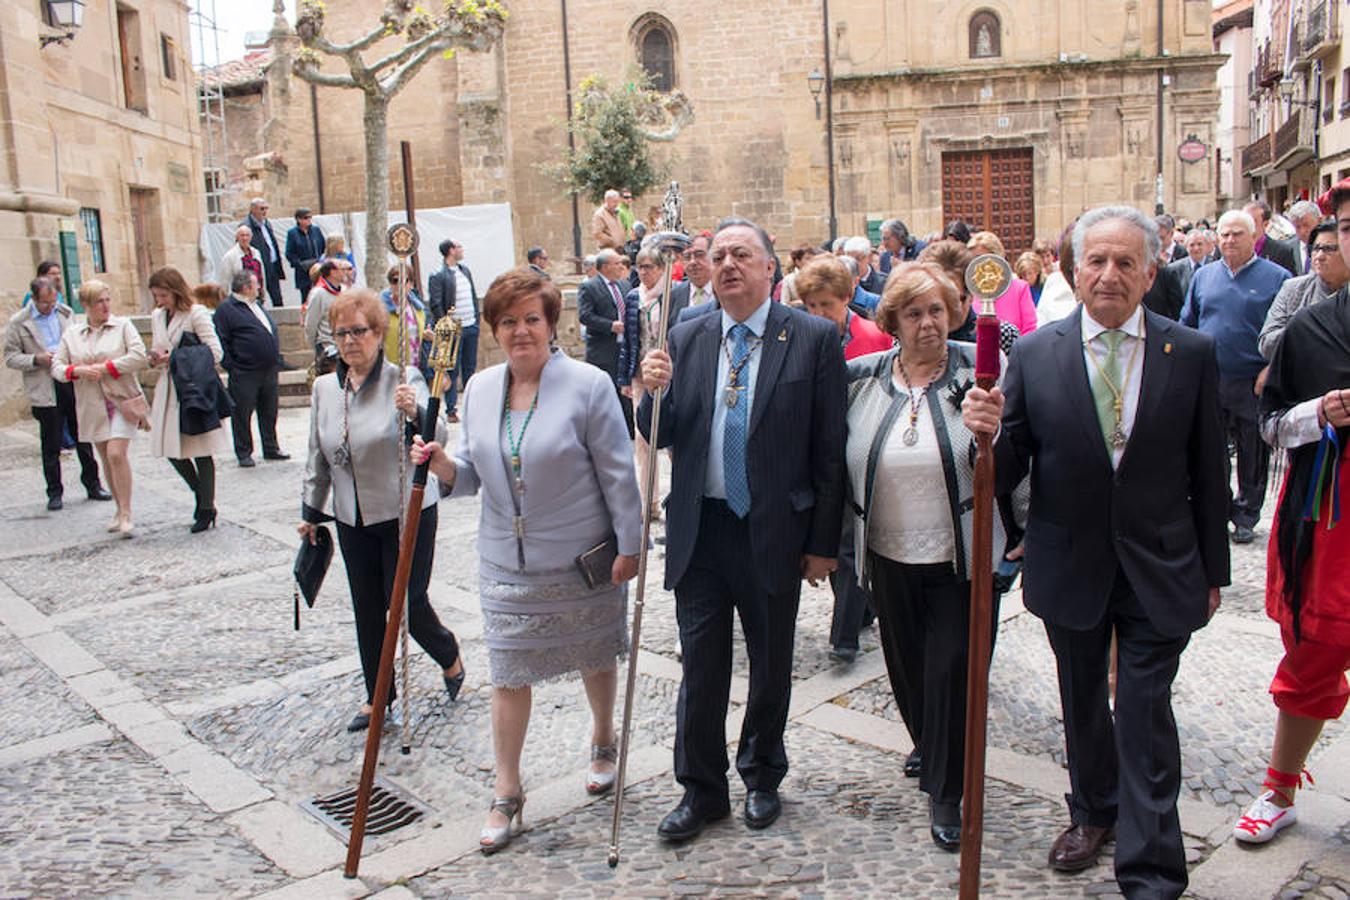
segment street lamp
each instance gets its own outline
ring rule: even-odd
[[[61,44],[73,39],[81,26],[85,4],[84,0],[44,0],[47,22],[52,27],[59,30],[59,34],[40,35],[40,47],[45,47],[53,43]]]
[[[1312,109],[1317,109],[1319,104],[1314,100],[1296,100],[1294,98],[1298,88],[1297,82],[1292,78],[1287,76],[1280,80],[1277,87],[1279,95],[1284,101],[1292,105],[1303,106]]]
[[[821,105],[820,98],[825,82],[825,77],[818,68],[813,68],[807,77],[810,92],[815,102],[815,114],[818,121],[821,116]]]

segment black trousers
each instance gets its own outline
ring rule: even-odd
[[[229,391],[235,405],[231,421],[235,453],[240,458],[251,456],[253,452],[252,429],[251,421],[256,410],[264,454],[274,454],[280,452],[276,434],[276,423],[278,408],[278,370],[275,366],[266,370],[232,370],[229,374]]]
[[[867,620],[871,604],[871,598],[858,582],[855,571],[854,520],[851,513],[845,515],[836,569],[829,577],[834,600],[829,641],[832,648],[855,651],[859,649],[859,633]]]
[[[1219,392],[1221,419],[1225,433],[1231,436],[1236,448],[1238,492],[1231,502],[1230,519],[1235,525],[1254,527],[1259,520],[1267,485],[1270,449],[1260,435],[1258,415],[1259,398],[1253,393],[1254,379],[1221,379]]]
[[[628,433],[631,440],[635,438],[635,425],[633,403],[631,398],[619,392],[618,396]],[[616,386],[616,392],[620,389]]]
[[[1047,622],[1046,631],[1057,662],[1072,794],[1068,795],[1074,823],[1116,828],[1115,874],[1121,891],[1129,898],[1178,898],[1187,885],[1185,857],[1176,804],[1182,776],[1179,740],[1171,705],[1171,686],[1190,635],[1174,638],[1156,632],[1123,572],[1118,571],[1105,617],[1094,628],[1084,631],[1068,630]],[[1108,703],[1108,676],[1112,630],[1117,636],[1117,676],[1114,713]]]
[[[38,421],[43,471],[49,498],[64,496],[60,460],[63,427],[67,429],[76,442],[76,450],[81,469],[81,481],[88,492],[101,487],[98,464],[90,444],[79,440],[74,391],[74,385],[64,382],[54,382],[56,405],[48,407],[32,407],[32,415]]]
[[[923,757],[920,788],[938,803],[961,803],[963,788],[965,724],[969,632],[970,581],[958,579],[953,563],[905,564],[869,552],[874,604],[888,673],[897,706],[915,745]],[[997,629],[1000,595],[994,592],[992,614],[993,634]]]
[[[732,673],[733,614],[739,614],[750,664],[749,689],[735,766],[748,790],[776,790],[789,768],[783,738],[790,700],[793,647],[800,586],[785,594],[772,594],[760,588],[753,573],[748,521],[736,518],[724,501],[704,498],[694,558],[675,590],[677,619],[683,654],[683,675],[678,696],[674,761],[676,778],[697,808],[713,812],[729,807],[725,726]]]
[[[385,624],[399,552],[398,524],[395,519],[371,525],[350,526],[337,522],[337,535],[346,570],[355,618],[358,646],[366,689],[367,703],[373,699],[385,632]],[[427,592],[434,555],[434,544],[438,521],[437,507],[433,505],[422,510],[409,581],[406,611],[411,635],[442,669],[451,668],[459,657],[459,647],[454,634],[444,627],[430,603]],[[390,701],[397,695],[391,684]]]
[[[283,306],[283,301],[280,283],[280,278],[274,267],[266,266],[265,288],[273,306],[278,307]]]

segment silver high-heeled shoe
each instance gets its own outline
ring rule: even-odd
[[[502,827],[484,826],[480,833],[480,850],[483,855],[491,855],[507,847],[523,827],[523,807],[526,795],[522,792],[514,796],[494,798],[490,806],[489,812],[496,811],[501,812],[508,820],[507,825]]]
[[[589,795],[601,795],[610,791],[613,787],[616,777],[616,771],[600,772],[590,769],[587,775],[586,790]],[[604,746],[592,745],[591,752],[591,762],[605,761],[616,764],[618,756],[617,742]]]

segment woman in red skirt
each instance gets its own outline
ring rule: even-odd
[[[1289,449],[1290,465],[1278,504],[1268,555],[1267,613],[1279,623],[1285,652],[1270,687],[1278,713],[1274,742],[1263,791],[1233,827],[1237,841],[1264,844],[1297,819],[1294,795],[1301,785],[1304,764],[1326,721],[1341,717],[1350,695],[1345,672],[1350,668],[1350,521],[1340,522],[1342,506],[1350,510],[1350,301],[1344,288],[1335,296],[1301,311],[1290,322],[1275,353],[1262,397],[1263,435],[1272,446]],[[1322,198],[1324,210],[1335,207],[1341,227],[1341,253],[1350,260],[1350,182],[1348,178]]]

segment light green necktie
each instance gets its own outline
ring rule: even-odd
[[[1094,366],[1091,380],[1092,390],[1104,439],[1109,453],[1115,450],[1113,435],[1123,415],[1123,395],[1125,388],[1121,381],[1118,350],[1126,334],[1118,330],[1108,330],[1099,334],[1099,340],[1108,348],[1104,359],[1098,359],[1099,367]]]

